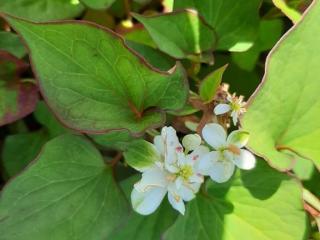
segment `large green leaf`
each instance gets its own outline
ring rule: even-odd
[[[163,234],[174,222],[177,217],[177,213],[165,198],[158,210],[152,214],[148,216],[143,216],[133,212],[128,219],[126,223],[122,228],[115,231],[110,237],[110,239],[115,240],[160,240]],[[121,182],[121,186],[127,197],[130,202],[130,195],[133,188],[133,184],[139,180],[139,177],[136,175]]]
[[[175,0],[174,5],[174,9],[189,8],[193,8],[198,10],[200,15],[202,15],[205,19],[216,31],[218,35],[218,49],[222,50],[237,51],[244,51],[250,48],[255,40],[259,25],[259,8],[261,0],[209,0]]]
[[[300,154],[303,158],[312,159],[316,165],[320,168],[320,101],[319,97],[320,81],[319,82],[320,70],[319,65],[320,59],[319,50],[320,34],[319,30],[320,12],[320,3],[316,0],[308,12],[308,13],[279,43],[273,50],[268,59],[266,73],[262,84],[259,88],[255,95],[251,98],[248,110],[242,121],[243,126],[251,135],[249,143],[249,147],[255,152],[269,161],[271,165],[282,170],[291,168],[292,159],[293,155],[280,151],[287,150]]]
[[[201,58],[201,53],[213,51],[216,43],[216,36],[214,30],[204,22],[202,20],[195,11],[187,10],[188,11],[183,11],[158,15],[152,16],[144,16],[136,14],[132,15],[143,24],[148,31],[150,35],[161,50],[173,57],[180,59],[188,57],[194,58],[196,57]]]
[[[89,7],[95,9],[106,9],[112,5],[115,1],[116,0],[81,0],[81,2],[82,2]]]
[[[80,1],[74,0],[0,0],[0,12],[4,12],[16,16],[25,18],[31,20],[39,21],[43,21],[63,19],[68,19],[73,18],[79,15],[84,9],[83,5],[78,2]]]
[[[87,23],[69,22],[37,24],[7,16],[8,21],[23,37],[29,46],[32,61],[44,96],[49,106],[60,120],[68,127],[85,132],[105,132],[111,129],[119,129],[124,128],[136,133],[155,125],[162,125],[164,118],[162,109],[171,110],[182,108],[186,100],[187,94],[187,87],[185,83],[185,73],[180,63],[168,72],[161,72],[148,64],[140,57],[128,49],[121,38],[109,31]]]
[[[2,193],[0,203],[0,230],[1,234],[0,239],[20,240],[38,240],[49,239],[53,240],[76,239],[92,240],[103,239],[118,225],[128,210],[124,197],[115,184],[110,168],[104,164],[102,157],[96,149],[86,140],[82,136],[64,135],[52,140],[46,144],[38,158],[24,173],[17,177],[6,186]]]
[[[164,239],[205,240],[232,240],[236,239],[257,240],[299,240],[306,239],[308,230],[307,223],[307,216],[303,209],[302,198],[302,191],[300,185],[296,180],[291,178],[284,174],[276,172],[260,159],[255,169],[251,171],[240,171],[227,183],[221,184],[210,182],[207,188],[207,194],[198,194],[197,198],[189,203],[185,216],[180,216],[172,227],[166,233]]]

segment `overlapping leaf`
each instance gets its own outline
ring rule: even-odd
[[[114,182],[110,168],[104,164],[102,157],[96,149],[86,140],[82,136],[63,135],[47,143],[36,161],[22,174],[9,183],[2,192],[0,203],[0,230],[1,234],[0,239],[21,240],[51,239],[51,240],[74,239],[92,240],[105,239],[121,221],[126,214],[127,208],[126,201]]]
[[[312,159],[316,165],[320,168],[320,101],[319,96],[320,82],[319,78],[320,74],[319,65],[320,60],[319,49],[320,35],[319,31],[320,11],[320,3],[316,0],[302,21],[290,31],[285,37],[273,50],[269,56],[265,76],[262,84],[253,98],[247,112],[242,121],[243,127],[250,132],[251,136],[249,143],[251,149],[269,161],[271,165],[282,170],[287,169],[292,167],[292,159],[296,153],[307,159]],[[283,150],[288,150],[293,154],[289,154]]]
[[[204,0],[200,1],[196,0],[175,0],[174,5],[174,9],[191,8],[198,10],[199,14],[203,16],[207,22],[209,24],[216,30],[218,37],[218,49],[234,51],[244,51],[250,48],[255,40],[259,24],[259,9],[261,0],[236,0],[238,1],[230,0]]]
[[[163,109],[172,110],[182,108],[186,101],[187,93],[184,70],[180,64],[176,65],[170,72],[161,72],[144,62],[142,58],[136,55],[127,48],[122,39],[111,32],[93,25],[74,22],[43,24],[36,24],[7,16],[8,21],[25,39],[30,49],[31,58],[44,96],[48,104],[62,122],[71,128],[86,132],[103,132],[113,129],[127,129],[135,133],[140,132],[151,126],[163,124]]]

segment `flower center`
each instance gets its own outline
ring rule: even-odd
[[[230,106],[231,104],[231,109],[234,111],[240,111],[241,107],[241,105],[234,101],[232,102],[231,102]]]
[[[181,177],[185,180],[187,180],[193,175],[193,171],[191,166],[190,165],[186,165],[184,166],[180,169],[180,170],[177,175]]]

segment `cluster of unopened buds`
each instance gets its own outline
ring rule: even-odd
[[[256,160],[253,154],[244,148],[249,139],[249,133],[242,130],[237,130],[233,131],[228,135],[224,127],[217,123],[207,123],[201,131],[202,138],[197,134],[191,134],[184,136],[181,144],[173,127],[163,127],[161,131],[161,135],[156,136],[153,143],[159,157],[149,166],[142,170],[142,177],[140,181],[135,184],[131,196],[132,205],[134,210],[143,215],[147,215],[153,213],[159,206],[166,195],[168,195],[168,199],[173,208],[183,214],[185,213],[185,202],[192,200],[199,190],[202,183],[204,183],[205,176],[209,176],[214,181],[220,183],[228,181],[234,173],[236,167],[247,170],[252,169],[255,165]],[[229,113],[235,125],[237,124],[238,118],[245,110],[243,100],[233,95],[227,98],[228,102],[218,104],[214,109],[215,116],[216,115]]]

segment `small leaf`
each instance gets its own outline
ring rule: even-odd
[[[102,157],[92,145],[81,136],[64,135],[54,139],[47,143],[36,161],[24,172],[9,183],[2,192],[0,203],[0,215],[1,223],[0,227],[1,239],[20,240],[49,239],[53,240],[70,239],[89,240],[106,239],[111,232],[123,219],[127,214],[127,206],[124,197],[115,184],[110,168],[104,164]]]
[[[110,7],[115,1],[116,0],[79,0],[83,3],[90,8],[95,9],[106,9]]]
[[[312,160],[320,170],[320,112],[319,86],[319,77],[320,73],[319,68],[320,57],[317,51],[319,49],[320,35],[318,29],[320,18],[320,3],[316,0],[311,6],[305,16],[277,45],[269,55],[265,77],[262,84],[256,93],[249,101],[248,111],[244,116],[242,120],[242,127],[250,133],[250,139],[248,145],[258,155],[263,156],[273,166],[281,170],[286,170],[292,168],[292,155],[282,151],[288,150],[305,158]]]
[[[195,55],[198,56],[204,52],[209,52],[213,51],[216,41],[216,37],[213,29],[211,28],[205,23],[199,17],[196,11],[187,10],[183,11],[158,15],[149,17],[136,14],[132,15],[144,25],[155,42],[162,51],[173,57],[180,59],[189,57],[193,59]]]
[[[15,29],[23,36],[31,51],[31,57],[39,82],[40,87],[48,105],[58,118],[68,127],[85,133],[102,133],[116,129],[127,129],[134,133],[140,133],[148,128],[163,124],[164,118],[163,110],[175,110],[183,107],[188,93],[185,81],[186,76],[182,65],[178,64],[168,72],[162,72],[152,67],[143,59],[127,48],[122,38],[107,30],[88,23],[70,22],[38,24],[7,16],[6,18]]]
[[[5,32],[1,31],[0,34],[0,51],[3,50],[8,52],[15,56],[15,57],[20,58],[24,57],[26,54],[27,53],[25,48],[17,35],[13,33],[9,32]]]
[[[23,169],[34,159],[35,159],[40,150],[43,145],[48,139],[47,133],[42,130],[31,133],[26,133],[13,135],[9,135],[4,142],[2,154],[2,162],[4,174],[7,178],[13,177],[17,174]]]
[[[81,14],[84,9],[83,5],[76,0],[1,0],[0,5],[0,12],[7,13],[18,17],[22,17],[30,20],[39,21],[46,21],[53,20],[68,19],[73,18]]]
[[[259,8],[262,0],[236,0],[238,1],[230,0],[175,0],[174,5],[174,10],[185,8],[192,8],[197,10],[201,16],[203,16],[207,23],[213,27],[217,33],[218,37],[218,50],[241,51],[246,51],[251,47],[256,37],[259,25]]]
[[[299,240],[304,239],[308,234],[309,229],[307,225],[308,218],[303,208],[302,200],[302,190],[300,184],[294,179],[284,174],[276,172],[260,159],[256,168],[250,171],[238,171],[232,180],[222,184],[216,183],[210,181],[207,187],[207,193],[197,195],[196,199],[192,201],[188,204],[185,216],[179,216],[176,222],[167,231],[163,239],[168,240],[174,239],[195,240],[201,239],[220,240],[231,240],[238,239],[240,235],[249,240],[273,240],[277,239],[286,240]]]
[[[217,90],[220,85],[222,78],[224,72],[228,66],[227,64],[217,69],[208,75],[202,80],[199,91],[200,96],[204,102],[211,102],[214,98]]]
[[[131,142],[128,146],[126,152],[125,150],[124,155],[127,164],[139,171],[141,171],[148,167],[152,166],[156,161],[160,159],[160,155],[158,151],[156,149],[154,145],[144,140],[138,140]]]
[[[0,117],[0,126],[6,125],[24,117],[34,111],[36,104],[38,100],[38,88],[34,84],[27,81],[19,80],[19,73],[24,71],[26,67],[24,62],[18,59],[6,52],[0,51]]]

